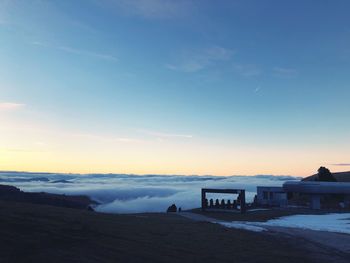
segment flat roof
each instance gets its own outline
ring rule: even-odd
[[[289,192],[296,192],[310,194],[350,194],[350,183],[338,182],[333,182],[303,181],[297,181],[299,182],[292,181],[288,181],[283,184],[283,187],[284,191]]]

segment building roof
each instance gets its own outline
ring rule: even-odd
[[[350,183],[342,182],[329,182],[309,181],[288,181],[283,184],[283,189],[287,192],[296,192],[310,194],[350,194]]]

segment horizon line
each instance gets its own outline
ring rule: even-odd
[[[162,176],[206,176],[223,177],[244,176],[279,176],[300,177],[305,177],[303,176],[292,175],[284,174],[257,174],[247,175],[249,174],[241,175],[238,174],[234,175],[224,175],[202,174],[172,174],[166,173],[162,174],[156,173],[155,174],[149,173],[142,174],[132,173],[126,173],[104,172],[98,173],[94,172],[89,173],[71,172],[48,172],[40,171],[42,172],[30,171],[29,171],[7,170],[0,170],[0,173],[18,173],[39,174],[52,174],[83,175],[90,175],[94,174],[105,175],[128,175],[145,176],[149,175]]]

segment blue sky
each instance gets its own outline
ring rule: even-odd
[[[216,1],[181,1],[159,0],[17,1],[1,0],[0,5],[0,116],[3,124],[0,151],[5,158],[0,168],[28,170],[62,170],[56,159],[65,156],[86,156],[71,162],[64,171],[86,171],[82,168],[88,161],[91,165],[88,171],[184,173],[239,174],[274,173],[299,175],[312,173],[318,166],[349,162],[349,144],[350,52],[350,3],[346,1]],[[110,154],[117,159],[126,152],[128,164],[115,164]],[[106,156],[107,161],[96,161],[97,156]],[[334,165],[330,170],[345,169]],[[145,157],[150,153],[152,158]]]

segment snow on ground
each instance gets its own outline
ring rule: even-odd
[[[246,212],[250,213],[249,212],[263,211],[272,210],[270,209],[262,208],[258,208],[256,209],[250,209]]]
[[[319,231],[323,231],[343,233],[350,234],[350,213],[342,213],[338,214],[334,213],[335,214],[313,215],[296,215],[284,217],[279,218],[260,223],[247,222],[247,224],[251,224],[255,226],[274,226],[296,228],[300,228],[314,230]]]
[[[243,229],[256,232],[259,232],[267,230],[267,227],[271,227],[278,226],[276,227],[299,228],[312,230],[319,231],[323,231],[341,233],[350,234],[350,213],[343,213],[339,214],[333,213],[335,214],[313,215],[297,215],[282,217],[277,219],[273,219],[266,222],[243,222],[239,221],[227,222],[213,222],[218,223],[226,227],[232,228]]]
[[[231,228],[242,229],[255,232],[260,232],[265,231],[268,229],[258,226],[257,226],[243,222],[235,221],[231,222],[215,222],[226,227]]]

